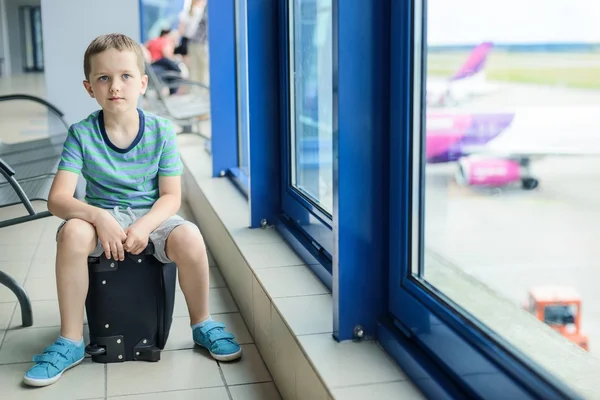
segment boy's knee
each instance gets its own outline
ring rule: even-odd
[[[95,229],[91,224],[83,220],[75,218],[67,221],[60,230],[57,239],[59,246],[67,246],[74,250],[84,250],[90,253],[95,247],[97,241]]]
[[[199,246],[197,245],[204,246],[204,241],[199,229],[195,224],[191,223],[186,223],[177,227],[172,233],[175,233],[176,240],[181,246],[186,247],[190,245]]]
[[[186,223],[177,227],[172,231],[167,240],[167,249],[179,253],[201,253],[206,251],[204,240],[198,227],[192,223]],[[190,252],[189,249],[194,249],[196,252]]]

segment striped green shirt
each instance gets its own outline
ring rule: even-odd
[[[125,149],[118,148],[109,139],[104,128],[103,111],[97,111],[91,114],[85,119],[71,126],[64,145],[58,169],[70,171],[83,175],[87,183],[85,199],[88,204],[109,210],[117,206],[124,208],[129,207],[133,209],[150,208],[159,199],[158,177],[182,175],[183,167],[177,147],[175,128],[169,120],[138,109],[140,124],[139,132],[130,146]]]

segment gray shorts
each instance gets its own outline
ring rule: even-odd
[[[155,250],[154,256],[162,263],[169,263],[174,262],[168,258],[166,252],[166,241],[173,229],[181,225],[188,224],[195,225],[191,222],[186,220],[178,215],[174,215],[166,220],[149,235],[149,240],[154,244]],[[148,213],[151,209],[144,209],[134,210],[130,208],[122,209],[118,206],[111,210],[107,210],[120,224],[124,229],[141,217]],[[96,247],[90,256],[97,257],[103,254],[104,250],[99,240]],[[58,241],[58,233],[67,221],[63,221],[59,226],[57,230],[56,237]]]

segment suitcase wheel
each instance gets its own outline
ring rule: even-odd
[[[122,335],[107,337],[97,337],[90,335],[90,344],[85,349],[86,353],[92,356],[92,361],[102,363],[122,362],[126,361],[125,356],[126,355],[124,343],[124,338]]]
[[[90,344],[85,348],[85,352],[91,356],[97,356],[102,355],[106,353],[106,347],[97,345],[98,344]]]

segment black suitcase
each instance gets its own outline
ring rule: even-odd
[[[89,288],[86,300],[86,310],[90,340],[86,350],[94,362],[106,363],[143,360],[144,361],[160,361],[160,352],[166,345],[172,321],[174,305],[176,270],[175,263],[163,264],[153,256],[154,246],[150,242],[144,252],[137,255],[126,253],[125,261],[108,260],[104,254],[99,257],[88,257]]]

